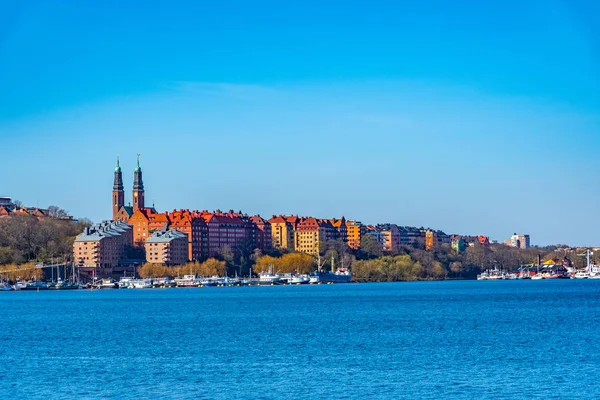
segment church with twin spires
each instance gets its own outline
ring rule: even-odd
[[[119,220],[124,222],[128,222],[131,216],[139,209],[145,209],[144,184],[143,186],[142,172],[139,161],[139,153],[137,156],[137,164],[134,170],[134,177],[132,197],[132,203],[125,207],[125,196],[121,169],[118,157],[114,175],[114,182],[112,196],[112,220]]]

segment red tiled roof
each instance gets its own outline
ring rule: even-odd
[[[278,216],[273,216],[270,220],[269,218],[268,222],[273,224],[274,223],[283,223],[287,222],[284,218],[284,217],[280,215]]]

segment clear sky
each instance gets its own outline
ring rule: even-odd
[[[135,155],[140,152],[147,200],[161,210],[180,208],[237,210],[269,216],[278,213],[351,218],[367,223],[389,222],[442,229],[448,233],[485,234],[502,241],[514,232],[531,234],[532,244],[600,245],[600,2],[575,0],[481,1],[229,1],[116,1],[0,0],[0,155],[2,162],[0,193],[39,207],[57,204],[80,218],[109,219],[115,154],[120,153],[127,199],[130,199]]]

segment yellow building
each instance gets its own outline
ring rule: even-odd
[[[301,252],[313,255],[318,255],[320,248],[319,249],[320,244],[336,238],[339,234],[336,228],[331,223],[331,221],[322,219],[318,219],[311,217],[306,218],[302,218],[296,228],[296,246],[295,250]]]
[[[280,215],[278,216],[274,216],[268,221],[271,226],[272,247],[291,250],[295,250],[296,245],[295,240],[295,231],[299,218],[296,216],[284,216]]]

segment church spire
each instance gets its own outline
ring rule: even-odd
[[[122,174],[119,162],[119,158],[117,154],[117,165],[114,171],[114,180],[112,198],[112,210],[113,220],[116,220],[118,215],[119,210],[124,206],[124,190],[122,178]]]
[[[139,161],[140,154],[137,154],[137,165],[134,171],[133,197],[133,212],[140,208],[144,208],[144,189],[142,175],[142,171],[140,166]]]
[[[123,187],[122,174],[119,162],[119,157],[117,154],[117,164],[114,173],[114,181],[113,190],[116,191],[123,191]]]

